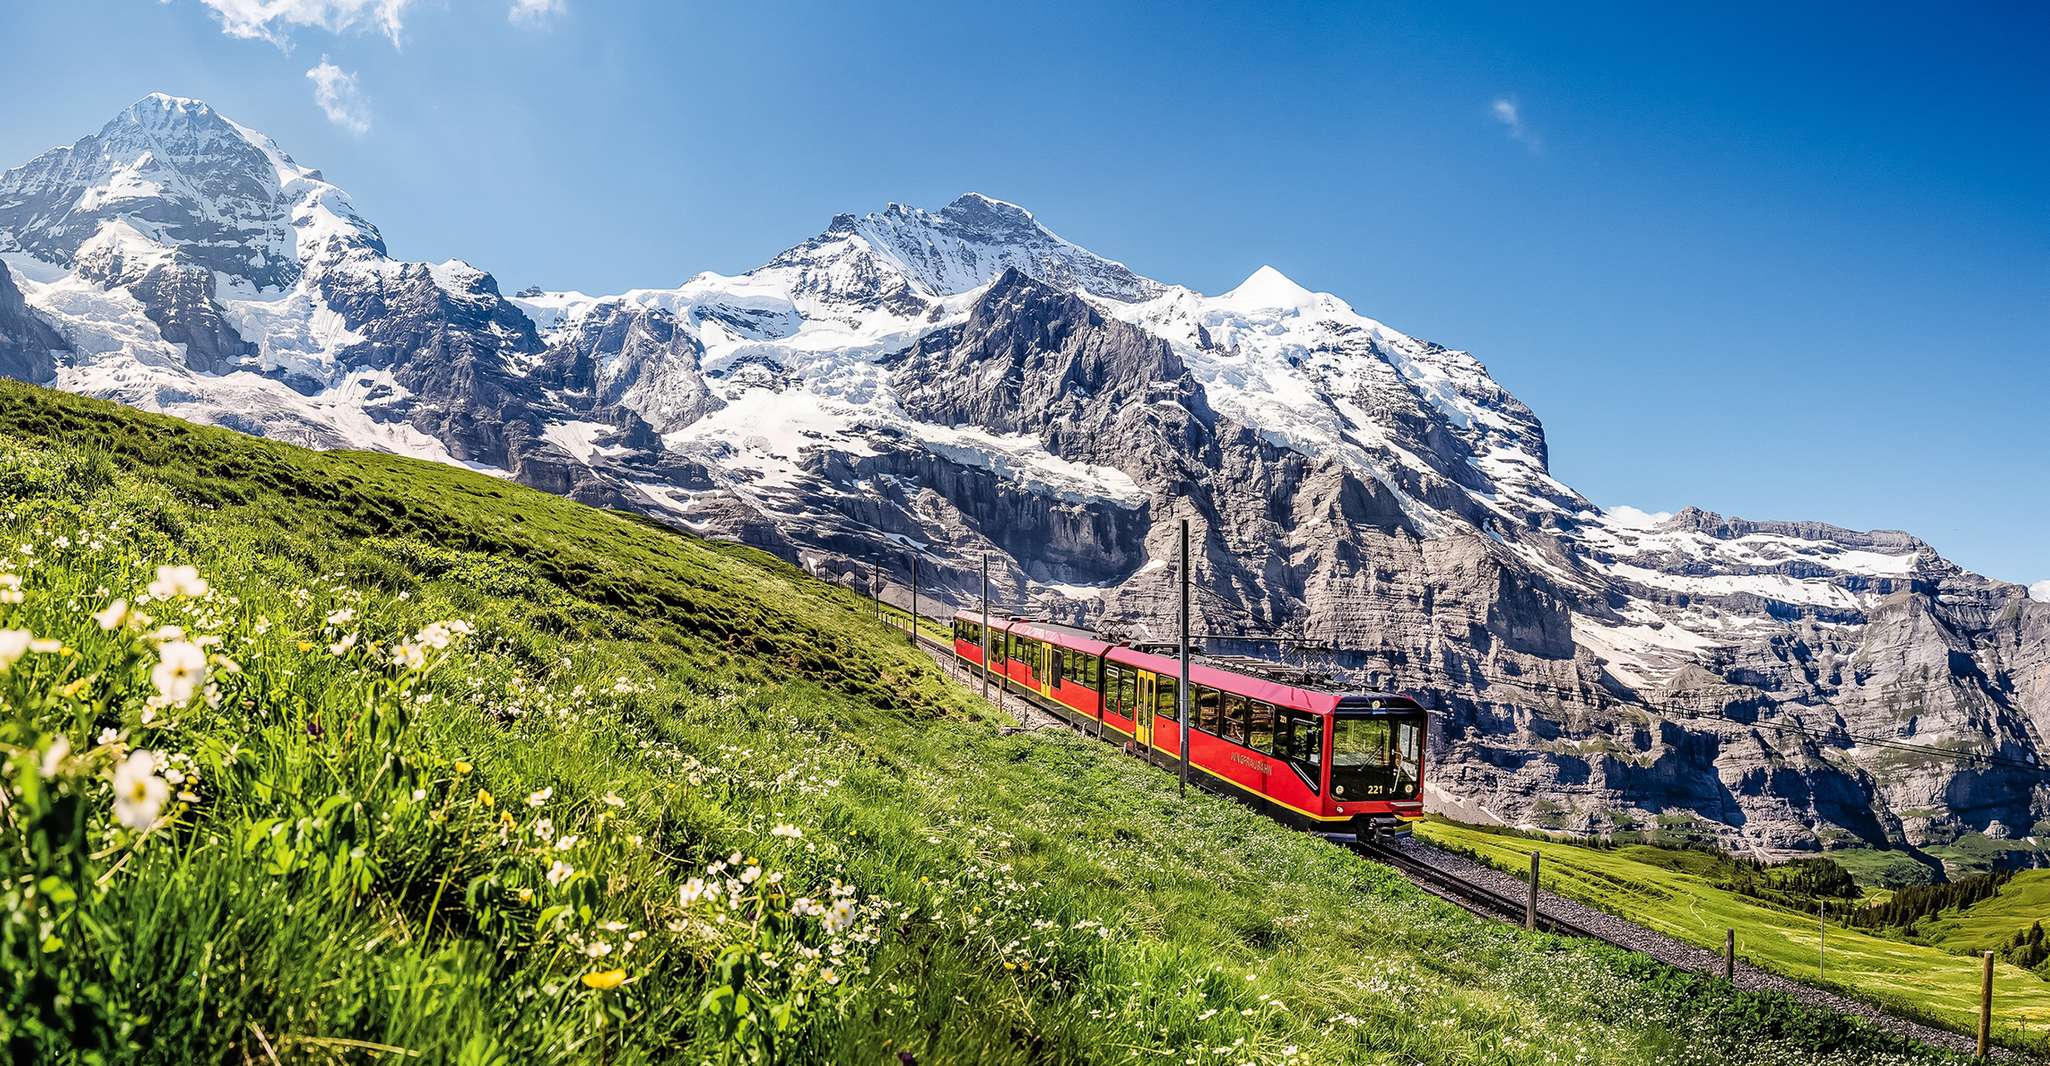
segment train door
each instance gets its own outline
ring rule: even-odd
[[[1041,689],[1042,693],[1052,699],[1058,687],[1060,675],[1061,649],[1050,643],[1046,643],[1042,647]]]
[[[1137,701],[1132,713],[1135,724],[1134,736],[1142,751],[1151,747],[1153,716],[1155,675],[1147,670],[1136,671],[1137,681]]]

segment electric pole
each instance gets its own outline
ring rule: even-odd
[[[910,630],[912,642],[915,646],[918,640],[917,627],[919,619],[919,592],[918,569],[918,555],[914,553],[910,557],[911,607]]]
[[[988,554],[985,550],[982,556],[981,585],[981,649],[982,683],[981,695],[986,701],[989,691],[991,645],[989,627],[988,584]]]
[[[1190,521],[1183,517],[1180,526],[1179,622],[1179,683],[1177,693],[1177,712],[1180,760],[1180,792],[1185,795],[1189,776],[1190,760],[1190,639],[1191,583]]]

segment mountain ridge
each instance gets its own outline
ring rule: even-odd
[[[1851,840],[1924,848],[1981,835],[2027,857],[2050,827],[2050,785],[1931,757],[1909,769],[1855,737],[1900,733],[1983,754],[2044,752],[2050,728],[2050,612],[2023,587],[1973,576],[1905,533],[1723,517],[1690,507],[1657,523],[1602,510],[1550,474],[1543,423],[1468,353],[1408,336],[1266,266],[1218,297],[1147,278],[1061,238],[1022,207],[970,192],[934,212],[903,205],[846,215],[742,275],[695,274],[673,289],[504,295],[490,274],[462,262],[400,263],[337,187],[201,102],[150,96],[86,139],[0,175],[0,252],[30,312],[67,346],[47,358],[59,387],[315,446],[375,447],[462,465],[767,548],[826,576],[857,581],[880,558],[903,598],[905,552],[922,552],[925,590],[966,597],[990,553],[994,596],[1059,617],[1157,637],[1172,597],[1173,526],[1188,517],[1198,534],[1198,606],[1206,631],[1307,637],[1348,649],[1329,666],[1397,678],[1430,694],[1445,717],[1435,743],[1446,804],[1520,824],[1594,831],[1680,822],[1739,846],[1777,851]],[[1672,718],[1675,709],[1727,718],[1727,726]]]

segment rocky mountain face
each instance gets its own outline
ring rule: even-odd
[[[512,296],[468,263],[400,263],[343,192],[260,135],[195,102],[155,94],[80,141],[0,176],[0,372],[312,446],[380,448],[450,462],[766,548],[833,579],[860,580],[878,563],[902,603],[915,553],[927,610],[973,597],[987,556],[999,602],[1136,636],[1170,637],[1178,520],[1192,522],[1200,628],[1224,646],[1287,656],[1415,692],[1436,710],[1434,802],[1472,818],[1602,833],[1619,827],[1688,829],[1764,854],[1857,844],[2037,854],[2050,830],[2050,779],[2039,768],[2050,732],[2050,608],[2020,587],[1968,574],[1907,534],[1598,508],[1550,475],[1542,423],[1468,354],[1406,336],[1268,268],[1216,297],[1150,279],[1057,237],[1024,209],[970,193],[943,207],[843,216],[752,272],[606,296],[529,290]]]
[[[56,359],[69,347],[60,335],[37,315],[30,311],[8,268],[0,263],[0,375],[36,383],[46,383],[54,380]]]

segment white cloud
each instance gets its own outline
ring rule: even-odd
[[[2029,593],[2032,600],[2043,603],[2050,603],[2050,580],[2043,580],[2029,586]]]
[[[1519,104],[1513,97],[1503,96],[1493,100],[1490,105],[1490,115],[1504,127],[1511,139],[1523,144],[1533,151],[1538,150],[1540,143],[1535,133],[1529,129],[1523,120]]]
[[[360,136],[370,129],[371,119],[367,100],[360,90],[355,73],[344,71],[323,56],[320,63],[306,72],[306,77],[314,83],[314,100],[333,123]]]
[[[292,31],[301,28],[317,28],[336,33],[372,24],[397,46],[400,40],[403,13],[413,0],[200,0],[220,21],[224,32],[235,37],[264,40],[288,50]]]
[[[566,0],[512,0],[508,13],[509,20],[517,25],[533,27],[544,25],[553,17],[561,15],[566,9]]]

